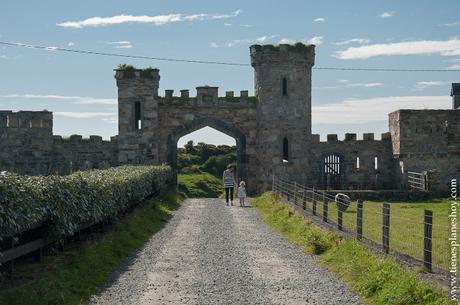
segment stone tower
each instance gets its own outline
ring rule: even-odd
[[[256,147],[258,159],[258,176],[262,188],[267,188],[274,174],[281,175],[301,183],[309,183],[309,177],[311,170],[310,162],[311,114],[311,74],[314,63],[315,51],[314,45],[304,45],[299,43],[293,46],[282,44],[278,46],[266,45],[254,45],[250,47],[251,64],[254,69],[255,94],[259,101],[257,108],[257,143]]]
[[[118,88],[119,136],[118,135],[119,158],[120,164],[153,164],[158,163],[158,143],[154,141],[155,131],[158,124],[158,91],[160,78],[158,69],[146,69],[142,70],[133,68],[129,66],[127,68],[117,69],[115,76]]]

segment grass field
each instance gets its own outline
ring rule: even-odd
[[[432,241],[433,253],[433,265],[444,270],[448,270],[450,257],[450,250],[448,239],[450,233],[449,220],[448,216],[450,209],[450,201],[447,199],[435,199],[425,202],[390,202],[390,249],[423,260],[424,209],[433,211],[433,234]],[[363,202],[363,235],[364,237],[380,244],[382,243],[382,202],[368,201]],[[356,233],[357,206],[354,200],[343,215],[343,223],[344,229]],[[329,218],[333,222],[337,223],[338,214],[336,205],[333,201],[328,204]],[[323,210],[322,201],[317,203],[317,214],[322,216]],[[308,208],[312,209],[312,203],[308,201]]]
[[[198,172],[194,173],[180,173],[178,176],[178,187],[179,191],[183,192],[187,197],[191,197],[197,198],[202,197],[213,198],[218,197],[222,194],[223,188],[222,181],[216,177],[209,173],[205,172]]]
[[[282,233],[292,242],[300,246],[310,253],[319,254],[319,260],[342,278],[350,283],[354,290],[360,294],[365,304],[380,305],[414,305],[455,304],[448,299],[447,293],[435,288],[430,284],[419,279],[413,271],[401,266],[389,257],[384,258],[376,256],[369,250],[365,249],[363,245],[354,240],[341,239],[338,234],[322,229],[307,219],[305,219],[286,205],[281,203],[273,203],[270,193],[266,193],[259,197],[254,199],[253,204],[261,213],[266,221],[276,230]],[[369,213],[378,212],[378,204],[372,208],[368,208]],[[346,214],[355,215],[352,210]]]

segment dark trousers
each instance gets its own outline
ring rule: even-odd
[[[229,197],[230,195],[230,200],[233,201],[233,187],[227,187],[225,188],[226,198],[226,202],[228,205],[229,201]]]

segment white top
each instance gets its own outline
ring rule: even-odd
[[[240,186],[238,189],[237,196],[239,198],[245,198],[246,196],[246,191],[245,187]]]

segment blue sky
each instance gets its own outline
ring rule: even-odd
[[[253,71],[251,67],[204,65],[78,55],[53,51],[51,47],[58,47],[159,57],[167,57],[249,63],[249,45],[255,43],[288,43],[299,41],[316,44],[316,67],[347,67],[460,69],[460,1],[436,1],[419,0],[391,1],[127,1],[25,1],[4,1],[0,6],[0,41],[50,46],[49,51],[0,46],[0,109],[25,110],[50,110],[55,113],[54,132],[61,135],[80,134],[84,135],[97,134],[107,138],[117,133],[116,114],[116,87],[112,70],[120,63],[128,63],[139,67],[154,66],[159,68],[161,76],[160,93],[167,89],[191,89],[192,95],[196,86],[207,84],[219,86],[221,94],[226,90],[253,90]],[[323,140],[327,133],[337,133],[341,139],[346,132],[371,132],[378,134],[388,130],[387,113],[398,108],[450,108],[450,83],[460,80],[460,72],[438,73],[388,73],[314,70],[313,75],[313,132],[321,134]],[[189,139],[218,143],[232,143],[229,138],[206,129],[188,136],[182,142]]]

